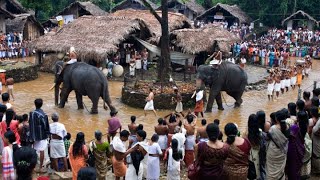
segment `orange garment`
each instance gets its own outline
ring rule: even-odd
[[[17,144],[20,144],[20,136],[18,131],[19,121],[15,120],[11,120],[10,125],[9,124],[10,129],[15,135]],[[7,124],[5,120],[1,122],[1,136],[4,141],[4,135],[7,131]],[[4,146],[8,146],[8,144],[7,144],[3,141],[4,142]]]
[[[195,113],[199,112],[203,112],[203,107],[204,105],[203,100],[199,100],[201,101],[197,101],[196,104],[194,111]]]
[[[119,161],[113,156],[112,157],[112,162],[114,173],[115,176],[118,177],[124,177],[126,175],[127,167],[124,163],[124,161],[123,160]]]
[[[77,180],[77,178],[78,172],[81,168],[86,167],[86,161],[85,156],[89,155],[88,154],[88,150],[86,146],[87,145],[83,145],[83,149],[82,150],[83,154],[78,156],[74,157],[72,152],[73,150],[73,145],[71,145],[69,149],[69,158],[70,164],[72,171],[72,178],[73,180]]]
[[[189,167],[189,165],[190,165],[194,162],[195,156],[194,155],[194,151],[192,150],[185,150],[185,152],[184,161],[187,167]]]
[[[297,74],[297,85],[301,85],[302,79],[302,74]]]

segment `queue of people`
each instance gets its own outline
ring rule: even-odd
[[[6,60],[14,58],[22,58],[30,56],[32,53],[28,47],[28,43],[27,41],[23,39],[23,35],[20,31],[20,33],[16,32],[11,32],[7,34],[5,34],[1,32],[0,35],[0,60]]]

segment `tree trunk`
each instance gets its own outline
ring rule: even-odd
[[[160,39],[161,55],[158,65],[158,78],[162,84],[163,83],[169,82],[169,74],[171,74],[171,67],[170,52],[169,43],[170,39],[169,37],[168,18],[168,0],[162,0],[161,2],[162,8],[162,12],[161,23],[162,35]]]

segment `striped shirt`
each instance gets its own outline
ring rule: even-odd
[[[7,146],[3,149],[2,154],[2,167],[3,171],[2,172],[2,176],[3,180],[15,180],[15,175],[13,161],[13,153],[12,146]]]

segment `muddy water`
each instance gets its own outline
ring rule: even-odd
[[[72,135],[72,139],[74,139],[77,132],[81,131],[86,134],[86,140],[90,140],[93,136],[94,131],[98,129],[105,133],[107,130],[107,120],[109,117],[109,111],[104,111],[101,100],[99,104],[99,115],[91,115],[86,109],[82,110],[77,110],[76,100],[74,92],[70,93],[69,100],[64,109],[55,108],[53,91],[48,91],[53,82],[53,74],[40,73],[39,79],[30,82],[18,83],[14,85],[15,101],[13,102],[14,107],[18,114],[27,113],[34,109],[33,102],[35,98],[41,98],[44,100],[44,104],[43,108],[46,113],[50,114],[56,111],[60,114],[61,121]],[[289,91],[272,102],[269,102],[266,95],[266,91],[252,91],[244,93],[243,98],[244,102],[241,108],[236,109],[232,108],[234,101],[230,96],[225,95],[224,111],[218,111],[215,105],[212,113],[206,113],[205,118],[210,122],[217,118],[220,119],[222,128],[227,122],[233,122],[237,123],[242,131],[246,130],[247,119],[249,115],[259,110],[263,110],[266,111],[267,115],[286,106],[289,102],[293,102],[297,100],[298,91],[296,87],[295,91],[291,89]],[[154,133],[153,128],[157,123],[157,120],[151,112],[145,118],[142,109],[138,109],[126,106],[120,102],[122,82],[109,82],[109,89],[113,103],[119,111],[118,115],[122,121],[123,128],[127,129],[127,125],[130,121],[130,116],[134,115],[137,116],[137,123],[143,124],[149,138]],[[313,69],[309,78],[305,79],[302,84],[302,89],[312,91],[312,87],[313,81],[318,81],[320,84],[320,75],[319,71],[320,67],[320,61],[313,61]],[[91,100],[84,96],[84,102],[89,111],[91,108]],[[159,111],[157,115],[163,116],[171,112],[167,110],[165,111]],[[198,125],[201,123],[198,120]]]

